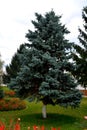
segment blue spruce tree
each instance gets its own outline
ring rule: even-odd
[[[35,14],[36,18],[36,21],[32,21],[33,26],[34,24],[35,29],[34,31],[28,30],[28,34],[27,32],[26,37],[28,39],[29,43],[29,45],[24,49],[22,54],[19,55],[20,60],[21,64],[21,68],[20,71],[17,76],[16,79],[12,79],[10,83],[10,87],[16,89],[19,95],[20,96],[24,98],[28,97],[32,100],[36,99],[43,102],[43,110],[42,108],[43,117],[46,118],[46,105],[49,104],[55,105],[57,104],[65,107],[70,106],[75,108],[75,107],[79,106],[81,98],[81,93],[76,89],[77,85],[75,81],[70,72],[73,68],[73,64],[69,62],[69,61],[71,57],[72,43],[71,43],[66,39],[65,38],[65,34],[68,34],[69,32],[65,26],[61,24],[60,20],[61,16],[56,16],[53,10],[48,13],[46,13],[43,17],[42,15],[37,13]]]

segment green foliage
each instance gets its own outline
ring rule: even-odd
[[[19,73],[18,72],[16,78],[11,79],[11,81],[9,85],[11,88],[16,89],[19,95],[20,96],[24,98],[28,97],[33,99],[37,98],[37,100],[41,101],[46,104],[51,104],[55,105],[58,104],[65,107],[69,106],[74,107],[78,106],[80,102],[81,97],[81,93],[77,90],[76,89],[77,84],[75,83],[74,79],[70,73],[69,73],[73,68],[73,64],[69,62],[69,61],[71,57],[72,43],[70,43],[66,38],[65,40],[65,35],[69,33],[69,32],[65,26],[60,21],[61,16],[56,16],[53,10],[48,13],[46,13],[44,17],[40,14],[36,13],[36,21],[32,21],[33,26],[34,24],[35,30],[33,31],[29,30],[26,36],[29,42],[28,46],[24,48],[21,54],[19,54],[19,58],[21,63],[21,67]]]
[[[0,56],[0,72],[2,70],[3,64],[4,63],[1,58],[1,53]]]
[[[3,65],[4,63],[1,58],[1,53],[0,55],[0,86],[3,82],[3,78],[2,80],[3,72]]]
[[[73,59],[76,65],[76,68],[73,72],[73,74],[78,81],[80,85],[81,84],[85,89],[87,86],[87,6],[83,8],[82,15],[82,19],[84,20],[84,24],[83,25],[84,29],[83,30],[79,28],[79,36],[78,37],[80,44],[76,45],[74,45],[75,52],[73,54]]]
[[[4,93],[2,89],[0,89],[0,99],[3,99],[4,97]]]

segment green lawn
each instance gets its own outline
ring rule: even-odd
[[[79,126],[81,125],[85,122],[84,117],[84,115],[87,115],[87,98],[83,98],[81,102],[81,104],[79,108],[75,109],[67,108],[68,109],[64,108],[63,108],[59,106],[54,106],[48,105],[47,108],[47,112],[48,116],[47,119],[43,119],[42,116],[41,111],[42,107],[42,103],[28,103],[27,101],[27,108],[23,110],[9,111],[0,112],[0,119],[3,121],[8,125],[10,120],[13,119],[21,118],[21,130],[27,130],[27,127],[30,126],[32,130],[32,126],[34,125],[38,125],[39,126],[44,125],[46,128],[46,130],[51,130],[51,127],[57,127],[55,128],[61,127],[61,130],[81,130],[83,129]]]

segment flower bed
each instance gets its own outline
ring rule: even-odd
[[[13,120],[10,120],[10,122],[9,126],[6,126],[5,123],[4,124],[1,120],[0,125],[0,130],[21,130],[20,119],[19,117],[16,122],[13,122]],[[31,129],[28,125],[28,130],[32,129],[33,130],[45,130],[45,126],[44,125],[40,126],[34,125]],[[51,127],[51,130],[61,130],[60,127],[56,128],[55,127]]]

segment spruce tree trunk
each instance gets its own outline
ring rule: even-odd
[[[46,107],[46,105],[44,103],[42,109],[42,114],[43,118],[47,118]]]

